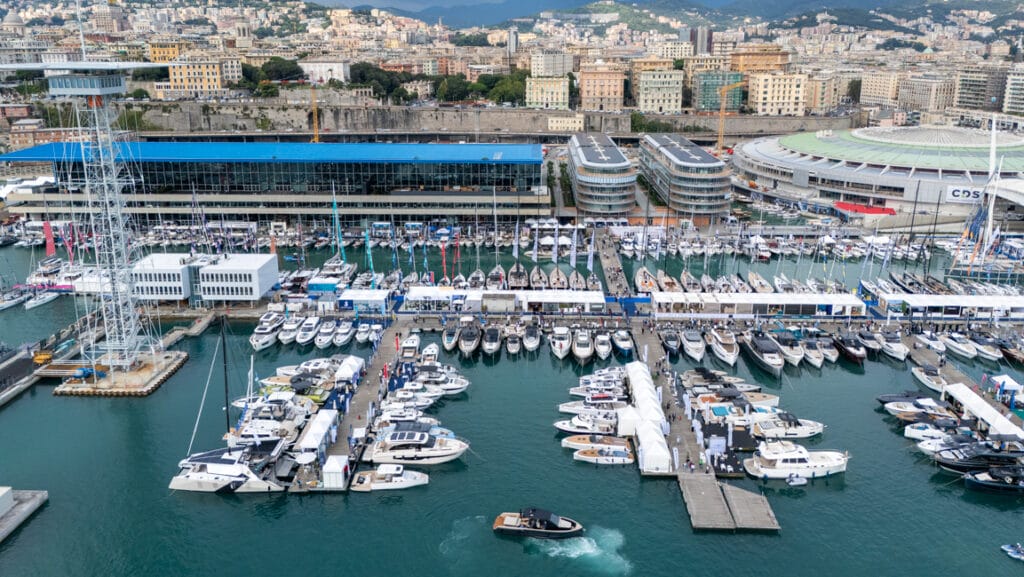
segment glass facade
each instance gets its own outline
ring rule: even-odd
[[[618,149],[610,138],[603,134],[580,134],[572,137],[569,143],[568,168],[577,209],[585,214],[606,215],[625,215],[632,211],[636,203],[636,170]]]
[[[666,149],[664,144],[647,135],[641,142],[640,165],[649,185],[670,208],[682,216],[688,217],[697,225],[715,224],[727,215],[730,207],[730,177],[724,163],[705,153],[708,162],[680,162],[677,156],[682,156],[677,149]],[[659,136],[675,145],[681,144],[686,147],[695,147],[692,142],[677,136]]]

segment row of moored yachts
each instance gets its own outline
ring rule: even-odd
[[[466,316],[446,327],[442,334],[442,345],[448,353],[458,349],[464,357],[473,356],[478,349],[488,356],[498,356],[503,349],[510,355],[517,355],[522,351],[533,353],[541,347],[544,337],[541,327],[532,323],[520,323],[503,326],[491,324],[481,327],[474,316]],[[624,329],[614,330],[579,328],[573,329],[566,326],[554,326],[547,338],[552,354],[562,360],[571,354],[580,364],[586,364],[596,358],[604,361],[616,353],[628,359],[633,353],[634,345],[630,332]]]

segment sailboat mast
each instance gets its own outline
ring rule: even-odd
[[[229,389],[228,370],[228,350],[226,342],[226,333],[227,315],[221,315],[221,329],[220,334],[221,340],[221,344],[223,351],[222,361],[225,407],[224,411],[226,423],[226,431],[230,433],[231,429]]]

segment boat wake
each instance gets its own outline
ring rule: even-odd
[[[620,531],[601,527],[589,528],[585,537],[560,540],[525,539],[523,548],[527,553],[544,555],[548,557],[577,560],[581,563],[586,563],[590,572],[611,575],[628,575],[632,569],[632,564],[620,551],[625,541],[624,536]]]
[[[454,521],[451,529],[439,546],[440,551],[446,558],[458,557],[465,554],[469,549],[467,545],[469,541],[482,535],[488,535],[489,523],[483,515],[462,518]]]

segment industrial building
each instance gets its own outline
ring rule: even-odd
[[[348,144],[181,142],[171,143],[127,142],[118,144],[118,154],[124,162],[126,185],[124,195],[127,213],[155,219],[190,220],[200,211],[207,217],[255,220],[297,216],[330,218],[335,199],[342,222],[360,222],[366,219],[421,217],[425,214],[464,217],[494,212],[505,219],[550,215],[550,202],[541,178],[542,154],[540,145],[470,144]],[[46,163],[57,181],[53,190],[19,190],[6,199],[10,212],[31,217],[44,214],[51,219],[75,217],[89,211],[82,164],[83,148],[77,144],[54,143],[0,155],[0,163]]]

